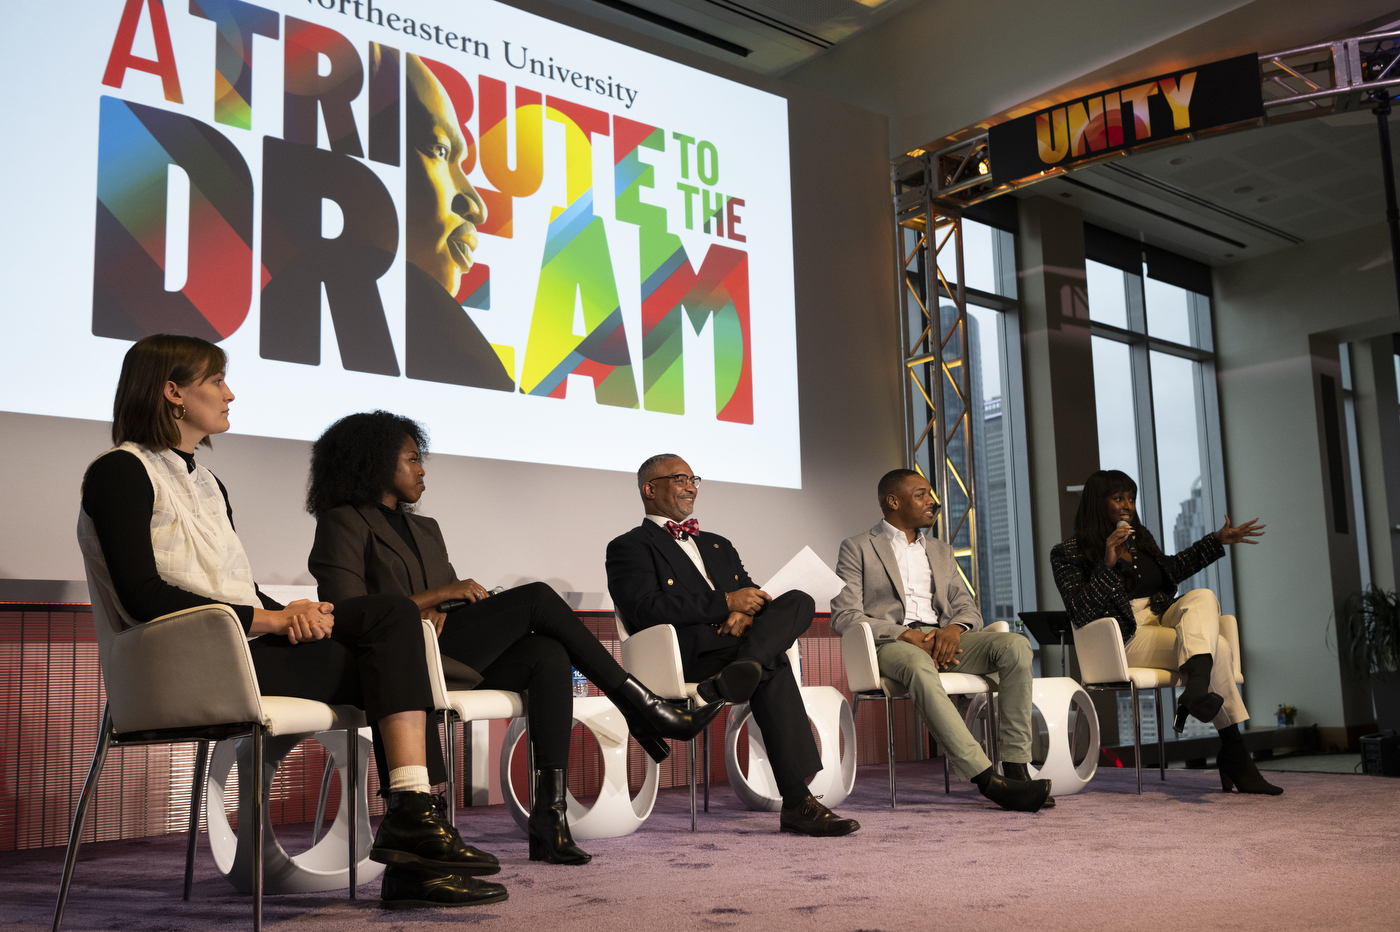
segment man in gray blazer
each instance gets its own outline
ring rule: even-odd
[[[1033,812],[1050,805],[1050,780],[1029,780],[1032,660],[1028,641],[1019,634],[983,631],[980,611],[962,581],[951,546],[922,532],[933,524],[937,508],[929,483],[914,470],[896,469],[883,476],[877,489],[884,519],[867,532],[846,539],[841,545],[836,571],[846,586],[831,603],[831,625],[840,635],[862,621],[871,626],[881,675],[905,685],[923,718],[955,771],[978,786],[983,795],[1007,809]],[[940,669],[973,674],[999,673],[999,749],[1005,776],[998,775],[941,685]]]

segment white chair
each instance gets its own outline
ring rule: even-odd
[[[621,714],[606,697],[576,697],[573,701],[573,718],[591,731],[597,740],[604,759],[603,785],[592,807],[584,808],[569,792],[566,796],[571,832],[576,839],[617,837],[634,832],[651,813],[659,785],[659,767],[648,758],[646,777],[636,798],[630,797],[627,767],[627,726]],[[433,624],[424,621],[424,637],[435,707],[445,713],[445,751],[449,762],[448,775],[449,818],[455,826],[456,787],[455,748],[456,722],[471,723],[510,718],[500,751],[500,781],[506,805],[519,826],[524,831],[533,802],[533,778],[527,780],[527,801],[520,800],[511,778],[511,762],[517,744],[523,737],[527,743],[528,770],[533,773],[532,755],[528,742],[527,707],[525,697],[514,691],[483,689],[449,689]],[[484,763],[485,741],[473,755],[473,767]]]
[[[891,808],[896,808],[895,734],[893,716],[893,700],[908,698],[908,690],[903,684],[880,675],[873,635],[868,622],[857,622],[842,635],[841,651],[856,710],[861,700],[881,700],[885,701],[889,777]],[[996,688],[995,673],[985,676],[952,672],[940,672],[940,680],[947,695],[986,696],[988,717],[985,741],[989,756],[995,766],[997,759],[995,742],[997,729],[995,696]],[[994,632],[1009,632],[1009,624],[999,621],[985,626],[983,630]],[[944,760],[945,793],[951,790],[946,756]],[[969,709],[969,719],[977,713],[978,709]]]
[[[1185,680],[1179,672],[1158,668],[1129,666],[1120,628],[1115,618],[1101,618],[1072,630],[1083,685],[1089,690],[1130,690],[1133,714],[1135,761],[1138,794],[1142,793],[1141,725],[1138,696],[1142,689],[1154,690],[1155,698],[1160,780],[1165,780],[1165,739],[1161,695],[1162,688],[1182,686]],[[1237,618],[1231,615],[1221,615],[1219,631],[1232,648],[1234,678],[1237,684],[1243,684]]]
[[[696,690],[698,684],[685,681],[678,640],[674,627],[670,625],[658,625],[644,628],[634,634],[629,630],[620,610],[615,609],[615,621],[620,643],[623,669],[660,697],[674,701],[686,701],[693,707],[701,703]],[[691,740],[687,744],[692,831],[697,831],[697,798],[695,741]],[[706,742],[705,767],[706,810],[708,810],[708,727],[703,733]]]
[[[807,715],[817,731],[822,768],[809,785],[808,790],[829,808],[833,808],[845,800],[853,788],[856,764],[856,740],[853,715],[850,705],[840,691],[830,686],[802,686],[801,659],[798,644],[794,643],[787,653],[789,664],[800,690]],[[779,811],[782,803],[761,731],[753,719],[748,702],[730,707],[726,730],[726,765],[731,785],[739,798],[749,809],[759,811]],[[747,722],[749,768],[746,775],[739,763],[739,734]]]
[[[854,720],[848,703],[838,690],[828,686],[801,687],[801,658],[797,642],[787,650],[789,664],[801,690],[806,713],[817,729],[823,767],[808,789],[829,807],[840,804],[854,787],[856,757]],[[700,704],[696,683],[685,681],[676,630],[670,625],[657,625],[630,634],[619,610],[614,612],[623,654],[622,667],[653,691],[664,698]],[[726,728],[726,767],[734,792],[750,810],[775,811],[782,807],[764,741],[747,703],[731,707]],[[692,821],[694,831],[697,818],[694,741],[688,742]],[[749,768],[747,775],[739,765],[738,735],[748,724]],[[708,728],[704,733],[704,807],[707,812],[709,763]],[[845,752],[840,749],[844,737]]]
[[[270,840],[266,803],[268,787],[265,748],[270,739],[337,730],[346,731],[349,755],[346,796],[353,801],[360,797],[355,736],[365,719],[361,710],[296,698],[261,696],[245,635],[236,615],[227,606],[215,604],[172,613],[143,624],[129,617],[115,596],[105,562],[85,554],[86,572],[107,698],[93,761],[74,814],[53,921],[54,932],[61,924],[88,809],[110,747],[152,743],[199,742],[191,800],[184,897],[189,898],[204,769],[209,742],[245,734],[250,766],[241,769],[247,783],[246,805],[240,808],[241,837],[246,843],[249,889],[253,897],[253,928],[261,932],[265,845]],[[367,822],[351,818],[345,825],[348,844],[343,875],[352,900],[369,846]],[[369,862],[365,874],[380,866]]]

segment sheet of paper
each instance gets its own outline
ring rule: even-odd
[[[795,589],[806,591],[816,602],[819,609],[842,591],[844,583],[815,553],[810,547],[806,546],[761,588],[774,599],[786,592]]]

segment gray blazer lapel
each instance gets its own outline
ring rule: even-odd
[[[902,579],[894,552],[888,536],[881,525],[877,525],[871,530],[872,545],[875,552],[885,569],[891,581],[895,600],[902,606],[904,588]]]
[[[419,564],[419,560],[405,541],[387,522],[377,505],[357,505],[357,510],[365,519],[374,535],[403,561],[411,581],[411,591],[419,592],[428,588]]]

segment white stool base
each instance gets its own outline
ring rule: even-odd
[[[603,782],[594,804],[587,809],[568,792],[567,797],[569,827],[575,840],[624,836],[636,831],[651,813],[659,788],[659,765],[645,756],[645,777],[636,797],[630,796],[627,761],[629,733],[623,716],[606,697],[575,697],[573,704],[573,720],[587,728],[597,740],[604,762]],[[520,799],[511,780],[511,761],[517,744],[525,731],[526,719],[519,718],[512,721],[505,734],[500,753],[500,780],[506,804],[515,821],[523,830],[527,827],[528,811]]]
[[[308,735],[292,735],[267,738],[264,763],[263,838],[264,894],[301,893],[348,889],[349,801],[344,789],[348,784],[348,758],[345,731],[337,730]],[[329,830],[307,851],[291,857],[278,841],[271,823],[268,796],[277,768],[296,745],[308,737],[323,744],[340,774],[340,804]],[[249,821],[252,809],[250,795],[251,738],[237,738],[217,742],[210,757],[206,810],[210,846],[217,869],[239,892],[252,893],[252,853],[244,839],[251,837]],[[366,795],[361,791],[357,802],[359,860],[356,881],[361,884],[376,879],[385,867],[368,859],[373,836],[369,824]],[[229,790],[228,779],[236,760],[239,767],[240,830],[235,837],[225,813],[225,800]],[[359,730],[357,786],[367,787],[368,764],[373,754],[368,728]]]
[[[829,686],[800,687],[807,714],[817,731],[823,767],[809,785],[809,791],[829,808],[839,805],[851,792],[855,781],[856,744],[853,718],[849,703],[839,691]],[[748,703],[731,707],[726,728],[725,751],[728,776],[735,793],[748,809],[756,811],[778,811],[782,805],[761,731],[754,721]],[[749,766],[747,775],[740,767],[738,757],[738,737],[746,722],[748,726]],[[841,752],[841,742],[844,737],[845,751]]]

